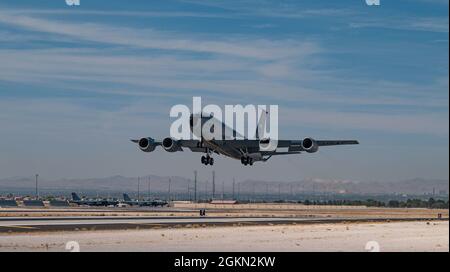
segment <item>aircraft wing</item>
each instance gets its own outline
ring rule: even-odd
[[[359,144],[359,142],[355,140],[319,140],[315,142],[317,142],[318,146],[326,146],[343,145],[352,145]]]
[[[260,140],[219,140],[214,142],[220,145],[226,145],[237,148],[255,148],[260,146]],[[317,146],[325,146],[348,145],[352,145],[359,144],[359,142],[355,140],[316,140]],[[302,140],[278,140],[278,148],[291,148],[303,145],[302,144]]]
[[[241,140],[212,140],[213,146],[208,147],[212,150],[218,149],[229,148],[237,150],[246,150],[255,152],[259,151],[260,144],[260,140],[252,140],[245,139]],[[277,148],[288,148],[288,151],[269,152],[274,155],[293,154],[298,153],[301,151],[305,151],[302,146],[302,140],[278,140]],[[190,151],[195,152],[206,153],[206,147],[201,145],[201,141],[197,140],[178,140],[177,143],[179,147],[184,148],[188,148]],[[314,140],[317,146],[327,146],[346,145],[350,145],[359,144],[359,142],[355,140]],[[131,141],[135,143],[139,143],[139,140],[132,139]],[[162,142],[155,142],[155,144],[160,145]]]
[[[260,140],[251,140],[246,139],[242,140],[214,140],[214,143],[220,146],[228,146],[236,148],[255,148],[259,147]],[[348,145],[355,145],[360,143],[355,140],[316,140],[317,146],[325,146]],[[182,147],[187,147],[193,151],[199,149],[198,152],[203,152],[204,148],[198,147],[200,142],[199,140],[180,140],[179,143]],[[302,140],[278,140],[278,148],[293,148],[302,145]]]

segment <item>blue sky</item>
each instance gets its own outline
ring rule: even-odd
[[[282,138],[300,139],[309,136],[326,139],[347,138],[360,140],[361,145],[357,147],[324,148],[317,154],[272,159],[270,163],[249,168],[242,167],[239,162],[218,158],[215,168],[225,176],[232,172],[237,178],[285,179],[318,178],[363,180],[395,180],[415,177],[448,178],[449,149],[448,44],[448,0],[381,1],[380,7],[368,7],[363,0],[335,1],[93,1],[81,1],[81,7],[68,7],[64,0],[42,1],[7,1],[0,2],[0,177],[27,176],[38,172],[44,177],[95,177],[119,174],[132,176],[149,174],[190,176],[193,168],[208,172],[199,162],[199,155],[187,152],[175,155],[160,150],[149,155],[138,151],[127,139],[143,136],[164,137],[168,135],[170,123],[169,112],[171,106],[180,103],[191,105],[193,96],[202,96],[204,103],[225,104],[278,104],[280,108],[280,134]]]

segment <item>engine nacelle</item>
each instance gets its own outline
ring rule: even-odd
[[[307,152],[310,153],[314,153],[318,151],[319,147],[314,139],[310,138],[305,138],[302,142],[302,149]]]
[[[139,148],[144,152],[150,152],[154,151],[156,147],[155,140],[152,138],[141,138],[138,142]]]
[[[182,151],[182,149],[180,145],[177,144],[179,143],[175,140],[169,137],[168,137],[164,139],[162,143],[163,148],[168,152],[173,152]]]

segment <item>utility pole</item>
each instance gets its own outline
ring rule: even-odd
[[[140,200],[140,177],[138,177],[138,196],[137,199],[139,203]]]
[[[225,194],[224,181],[222,181],[222,200],[224,200]]]
[[[169,178],[168,189],[168,196],[170,202],[171,199],[171,178]]]
[[[281,200],[281,184],[279,184],[278,188],[279,186],[278,190],[279,200]]]
[[[238,191],[237,200],[241,199],[240,198],[240,181],[238,184]]]
[[[256,195],[255,184],[253,184],[252,187],[252,198],[256,203]]]
[[[232,197],[234,201],[235,199],[235,178],[233,178],[233,182],[232,193]]]
[[[212,187],[213,185],[212,192],[212,197],[214,200],[215,196],[215,189],[216,191],[215,182],[215,171],[212,171]]]
[[[187,186],[187,196],[190,202],[191,200],[192,202],[190,187],[190,181],[189,179]]]
[[[208,186],[208,180],[206,180],[205,183],[205,200],[208,200],[209,199]]]
[[[151,181],[149,176],[148,181],[148,197],[147,195],[148,199],[150,199],[150,195],[151,191],[150,189]]]
[[[194,174],[194,201],[197,202],[197,172],[195,169]]]
[[[39,199],[38,182],[38,180],[39,174],[36,174],[35,177],[35,191],[36,199]]]

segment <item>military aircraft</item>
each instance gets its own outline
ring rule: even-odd
[[[255,133],[255,139],[236,139],[237,132],[218,120],[218,124],[222,126],[222,130],[223,138],[218,140],[214,139],[210,140],[206,140],[202,135],[198,136],[199,140],[178,140],[171,137],[167,137],[161,140],[156,140],[150,137],[146,137],[138,139],[132,139],[131,141],[137,144],[142,152],[153,152],[157,146],[161,146],[168,152],[175,152],[182,151],[186,148],[192,151],[206,154],[201,157],[201,162],[205,165],[214,165],[214,160],[211,154],[223,155],[235,159],[240,160],[243,165],[253,165],[253,163],[258,161],[267,162],[272,156],[308,153],[314,153],[318,151],[320,147],[342,145],[354,145],[360,143],[355,140],[318,140],[308,137],[301,140],[277,140],[277,148],[274,150],[266,150],[260,147],[270,143],[270,138],[259,137],[258,127]],[[190,116],[190,131],[195,134],[193,127],[197,124],[198,120],[201,120],[200,126],[204,126],[210,119],[214,119],[213,115],[205,116],[201,113],[199,118],[192,114]],[[229,139],[226,138],[227,130],[232,132],[233,138]],[[260,121],[265,121],[261,116]],[[213,132],[214,126],[211,129]]]
[[[128,194],[124,193],[123,195],[124,201],[120,203],[123,203],[132,206],[153,206],[155,207],[160,206],[162,207],[168,204],[167,202],[160,200],[134,200],[129,197]]]
[[[118,201],[114,200],[102,199],[82,199],[74,192],[72,192],[72,200],[68,202],[73,203],[78,205],[95,206],[114,206],[118,204]]]

